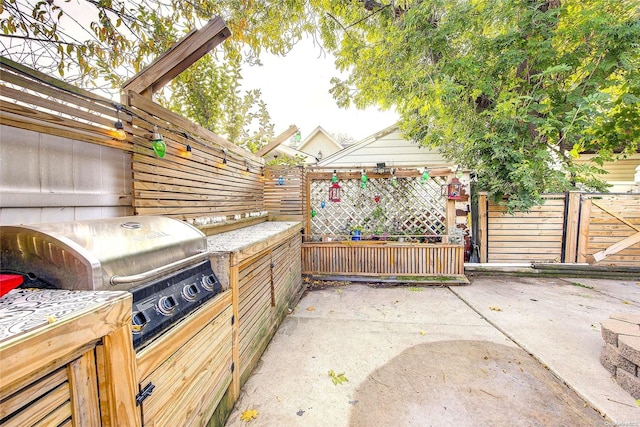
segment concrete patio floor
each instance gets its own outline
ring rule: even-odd
[[[603,342],[599,324],[613,313],[640,313],[640,282],[623,280],[495,277],[481,276],[473,279],[471,285],[456,287],[379,287],[360,285],[333,287],[308,292],[283,323],[243,389],[226,426],[247,425],[239,418],[246,409],[256,409],[259,415],[248,424],[255,426],[541,426],[640,425],[640,409],[633,398],[621,388],[598,361]],[[347,378],[348,382],[335,385],[328,374],[330,370]]]

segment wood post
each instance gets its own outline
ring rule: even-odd
[[[588,198],[582,198],[579,229],[576,255],[577,255],[576,261],[579,263],[583,263],[587,262],[587,253],[589,233],[589,228],[591,216],[591,211],[592,201]]]
[[[478,195],[478,238],[480,263],[488,263],[488,211],[487,192],[479,192]]]
[[[578,250],[578,235],[580,231],[581,192],[572,191],[568,193],[565,221],[565,229],[563,246],[565,250],[562,262],[567,263],[572,263],[576,262]]]

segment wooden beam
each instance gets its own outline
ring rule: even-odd
[[[637,243],[640,243],[640,231],[612,245],[606,249],[598,252],[593,255],[594,262],[598,262],[611,255],[613,255]]]
[[[270,152],[282,143],[288,138],[292,136],[299,131],[298,127],[292,124],[287,130],[276,137],[268,144],[263,147],[255,153],[257,156],[262,157]]]
[[[231,33],[223,19],[219,16],[212,19],[201,29],[192,31],[139,73],[124,84],[123,89],[124,93],[131,91],[141,94],[149,98],[157,91],[203,56],[229,37]]]

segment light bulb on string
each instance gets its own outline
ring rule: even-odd
[[[223,148],[222,151],[223,157],[221,163],[219,164],[220,168],[226,168],[227,164],[227,156],[228,152],[226,148]]]
[[[456,171],[456,177],[458,178],[462,178],[463,174],[463,173],[462,169],[460,165],[458,165]]]
[[[422,176],[421,180],[423,183],[429,180],[430,178],[430,177],[429,173],[428,168],[425,168],[423,173]]]
[[[122,107],[118,104],[116,104],[116,122],[114,123],[114,127],[116,130],[116,136],[115,134],[116,139],[121,140],[125,140],[127,136],[126,132],[124,130],[124,126],[120,118],[119,114]]]
[[[155,153],[159,158],[163,158],[166,153],[166,145],[163,138],[162,134],[158,132],[158,128],[157,125],[154,125],[154,131],[151,140],[153,149]]]
[[[335,169],[332,176],[332,183],[337,183],[338,181],[337,172]]]
[[[190,144],[186,144],[186,145],[182,150],[181,148],[180,153],[181,157],[187,158],[191,158],[192,152],[192,148]]]
[[[282,186],[283,184],[284,186],[284,179],[282,175],[281,174],[278,178],[278,184]]]
[[[366,188],[368,180],[368,178],[366,174],[366,171],[362,170],[361,181],[361,188],[364,189]]]

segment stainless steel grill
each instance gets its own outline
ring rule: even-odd
[[[211,267],[206,238],[199,230],[187,223],[166,217],[152,216],[136,216],[93,220],[21,226],[0,226],[0,272],[22,274],[27,287],[47,287],[71,290],[126,290],[133,294],[133,339],[135,347],[140,347],[222,290],[221,286]]]

